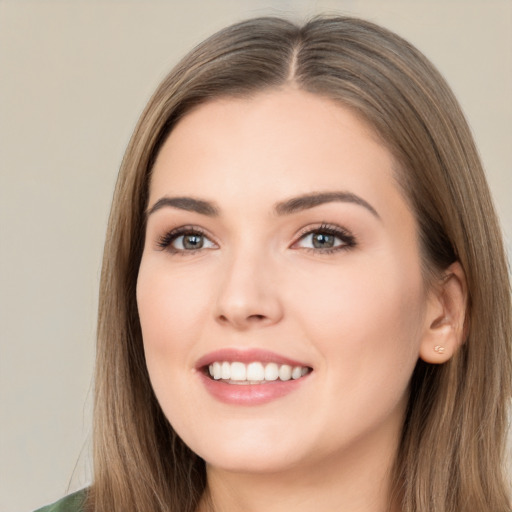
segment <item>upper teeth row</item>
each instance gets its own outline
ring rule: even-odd
[[[264,365],[260,362],[253,362],[246,364],[239,362],[228,362],[215,362],[209,365],[209,374],[216,380],[249,381],[255,382],[262,381],[274,381],[278,379],[285,381],[292,379],[297,379],[308,373],[309,369],[307,367],[297,366],[293,367],[286,364],[279,365],[275,363],[268,363]]]

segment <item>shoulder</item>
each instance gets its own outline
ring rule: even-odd
[[[35,511],[36,512],[83,512],[83,505],[85,501],[86,497],[86,489],[82,490],[67,496],[53,504],[46,506]]]

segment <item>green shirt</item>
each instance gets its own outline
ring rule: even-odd
[[[83,506],[86,496],[86,490],[84,489],[63,498],[52,505],[48,505],[34,512],[83,512]]]

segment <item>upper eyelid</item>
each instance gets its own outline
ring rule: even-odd
[[[170,235],[181,236],[186,234],[195,233],[200,234],[208,238],[215,238],[207,230],[199,226],[195,225],[183,225],[178,227],[166,230],[165,231],[163,236],[172,236]]]
[[[328,222],[323,222],[318,225],[314,226],[308,226],[303,228],[299,231],[295,237],[295,242],[307,235],[318,232],[326,231],[336,235],[353,238],[355,238],[351,231],[347,229],[336,224],[326,223]]]

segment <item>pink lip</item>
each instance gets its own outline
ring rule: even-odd
[[[296,380],[282,381],[278,380],[261,384],[248,385],[240,384],[230,384],[212,379],[203,372],[197,372],[207,390],[214,398],[224,403],[234,405],[252,406],[264,404],[288,395],[299,388],[308,378],[310,374]]]
[[[226,361],[248,363],[257,361],[264,363],[273,362],[279,364],[287,364],[291,366],[309,366],[304,363],[290,359],[269,351],[257,349],[242,350],[238,349],[222,349],[208,354],[200,358],[196,364],[197,374],[208,392],[216,399],[227,404],[249,406],[265,404],[285,396],[297,390],[308,380],[311,373],[295,380],[282,381],[278,380],[259,384],[230,384],[210,378],[204,370],[207,366],[216,361],[221,362]]]
[[[259,349],[240,349],[226,348],[209,353],[199,359],[196,364],[197,369],[203,368],[216,361],[221,362],[225,361],[230,362],[240,362],[244,363],[259,362],[266,363],[273,362],[279,364],[287,364],[291,366],[308,366],[306,363],[291,359],[280,355],[270,351]]]

